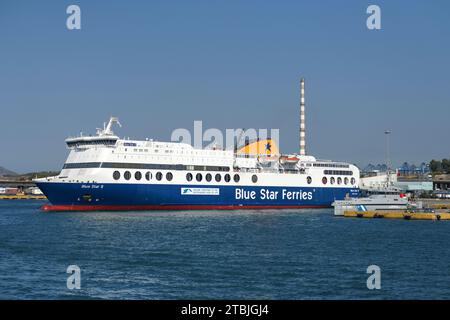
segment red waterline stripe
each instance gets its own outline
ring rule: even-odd
[[[94,206],[84,205],[45,205],[40,208],[46,212],[53,211],[140,211],[147,210],[145,211],[156,210],[230,210],[253,209],[306,209],[329,208],[329,206],[319,205],[316,206],[308,205],[295,206],[291,205],[287,206],[281,205],[245,205],[241,206],[225,205],[129,205],[119,205],[115,206],[105,205],[98,205]]]

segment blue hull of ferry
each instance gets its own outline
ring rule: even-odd
[[[331,207],[333,200],[342,200],[348,195],[356,198],[359,194],[359,190],[354,188],[325,188],[297,187],[233,186],[144,184],[98,184],[38,182],[37,186],[43,191],[52,205],[47,209],[74,210],[116,210],[187,209],[221,209],[244,208],[262,208]]]

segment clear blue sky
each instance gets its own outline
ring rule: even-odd
[[[295,152],[298,148],[298,82],[301,75],[307,80],[307,140],[309,153],[321,158],[349,161],[360,165],[383,162],[385,155],[384,129],[392,128],[392,158],[395,165],[407,160],[417,163],[435,158],[450,157],[450,1],[440,1],[210,1],[3,1],[0,5],[0,165],[19,172],[60,169],[67,155],[63,139],[70,134],[93,132],[111,115],[118,116],[124,126],[116,133],[136,138],[150,137],[168,141],[174,128],[192,128],[194,120],[203,120],[206,128],[280,128],[282,152]],[[69,31],[66,27],[66,7],[71,4],[80,5],[82,12],[82,31]],[[382,31],[369,31],[366,27],[366,9],[369,4],[378,4],[382,11]]]

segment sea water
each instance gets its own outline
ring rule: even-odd
[[[191,211],[115,212],[87,212],[45,213],[38,208],[46,202],[3,200],[0,204],[0,299],[449,299],[450,292],[450,221],[414,221],[333,217],[332,209],[304,210]],[[368,290],[367,280],[372,274],[366,271],[372,265],[379,266],[381,289]],[[80,271],[80,289],[68,289],[67,280],[72,274],[67,272],[69,266],[78,266]]]

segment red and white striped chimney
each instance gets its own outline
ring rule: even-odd
[[[300,82],[300,155],[305,157],[306,153],[306,136],[305,115],[305,81],[303,77]]]

